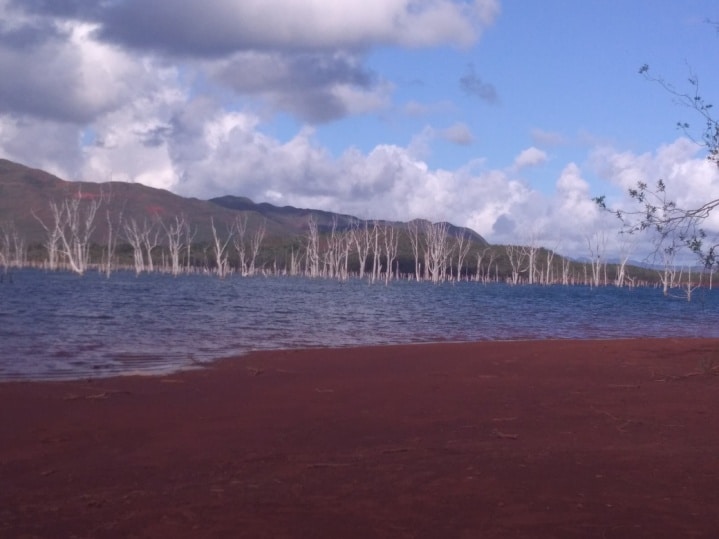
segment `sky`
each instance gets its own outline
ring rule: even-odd
[[[630,208],[626,191],[638,181],[666,180],[670,196],[687,208],[719,195],[719,173],[693,139],[701,136],[702,120],[659,85],[638,74],[642,65],[681,92],[693,91],[688,79],[695,76],[708,103],[719,96],[719,76],[715,61],[719,47],[717,27],[706,22],[719,20],[716,0],[203,0],[0,0],[0,156],[74,180],[135,182],[202,199],[229,194],[248,197],[255,201],[348,213],[361,218],[400,220],[424,218],[472,228],[493,243],[536,243],[576,257],[588,254],[588,242],[602,238],[610,252],[636,248],[636,241],[617,234],[619,222],[596,207],[591,197],[605,195],[614,208]],[[677,121],[691,123],[687,133],[677,129]],[[719,214],[707,224],[719,231]]]

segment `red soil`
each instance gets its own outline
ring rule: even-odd
[[[283,538],[668,537],[719,537],[719,382],[706,359],[719,357],[718,340],[631,340],[627,341],[558,341],[456,344],[270,352],[222,362],[203,370],[161,377],[129,377],[92,381],[0,384],[0,537],[252,537]]]

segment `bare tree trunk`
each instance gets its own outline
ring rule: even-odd
[[[84,196],[81,190],[72,198],[67,198],[60,204],[54,201],[49,202],[54,222],[52,229],[39,219],[43,227],[49,234],[48,244],[52,243],[49,253],[53,251],[63,256],[69,267],[75,273],[82,274],[87,270],[89,263],[89,255],[90,241],[94,228],[94,222],[97,212],[102,202],[102,195],[96,196]]]
[[[47,266],[49,270],[53,271],[58,268],[59,256],[60,234],[59,228],[56,225],[51,227],[47,225],[33,212],[33,216],[38,220],[46,232],[47,236],[43,244],[47,252]]]
[[[118,238],[118,230],[121,226],[122,222],[122,214],[119,214],[115,223],[109,210],[106,211],[107,230],[106,253],[106,257],[104,271],[106,277],[109,278],[111,274],[114,262]]]
[[[605,263],[604,258],[604,254],[606,247],[606,238],[604,232],[597,232],[591,237],[587,236],[587,242],[590,255],[590,263],[592,272],[590,286],[598,287],[601,283],[601,272],[602,268]]]
[[[229,266],[227,248],[232,239],[232,228],[228,226],[228,234],[226,239],[222,240],[219,236],[215,227],[213,218],[211,216],[211,225],[213,236],[213,252],[215,256],[216,270],[217,275],[222,279],[229,274]]]
[[[377,220],[373,220],[372,236],[373,246],[372,250],[373,254],[373,264],[371,280],[372,283],[379,279],[382,267],[381,266],[381,252],[379,246],[379,224]]]
[[[12,257],[11,249],[12,245],[11,240],[11,224],[6,225],[0,225],[0,262],[2,265],[5,273],[7,273],[11,263],[11,255]]]
[[[527,266],[528,284],[535,284],[536,278],[537,256],[538,248],[535,243],[535,239],[532,239],[530,245],[522,247],[523,254],[527,261]]]
[[[385,285],[387,285],[392,277],[392,267],[397,256],[398,246],[398,233],[394,226],[388,224],[385,225],[383,233],[385,254],[387,267],[385,273]]]
[[[244,276],[248,274],[249,268],[247,253],[246,236],[248,220],[247,214],[244,214],[236,216],[234,224],[235,232],[233,236],[233,243],[238,256],[238,268],[240,275]]]
[[[360,280],[364,278],[368,255],[371,250],[372,240],[372,234],[369,227],[369,222],[365,219],[360,227],[353,226],[352,232],[352,236],[358,256],[359,267],[358,274]]]
[[[159,245],[159,227],[157,226],[157,222],[151,223],[145,220],[141,241],[145,251],[147,260],[146,263],[146,270],[153,273],[154,270],[153,250]]]
[[[570,284],[570,272],[571,262],[566,258],[562,258],[562,284],[566,286]]]
[[[143,232],[133,217],[129,221],[124,223],[124,232],[125,238],[133,249],[133,258],[136,275],[142,273],[145,269],[142,240]]]
[[[466,257],[469,251],[471,244],[468,235],[464,229],[456,239],[457,263],[457,280],[460,281],[461,279],[462,268]]]
[[[521,274],[528,269],[524,266],[526,257],[527,255],[525,249],[521,247],[512,245],[506,245],[505,249],[511,268],[511,284],[515,285],[519,284]]]
[[[315,278],[319,276],[320,271],[319,264],[320,260],[319,251],[319,235],[316,221],[311,214],[308,220],[308,229],[306,263],[306,272],[310,277]]]
[[[420,261],[420,234],[419,223],[417,220],[413,220],[408,223],[408,232],[415,263],[415,280],[419,282],[422,278],[422,275]]]
[[[167,226],[161,223],[164,229],[167,238],[170,261],[170,271],[173,276],[177,276],[181,271],[180,257],[181,253],[186,247],[188,224],[184,215],[179,216],[175,216],[174,221]]]
[[[186,272],[190,273],[192,262],[192,243],[197,233],[197,227],[193,231],[190,227],[189,222],[185,222],[185,236],[187,244],[186,253]]]
[[[663,270],[659,274],[660,279],[663,289],[663,295],[667,296],[670,288],[673,288],[676,275],[676,268],[674,264],[675,251],[671,248],[663,250]]]
[[[266,229],[266,217],[261,224],[257,228],[254,233],[252,237],[251,244],[251,255],[248,273],[251,275],[254,275],[256,270],[256,260],[265,235]]]
[[[445,221],[441,223],[427,223],[425,228],[426,248],[426,264],[429,277],[435,284],[446,278],[447,262],[451,252],[448,242],[448,225]]]
[[[555,250],[546,250],[546,271],[545,275],[544,280],[545,285],[553,284],[554,279],[553,268],[553,259],[555,255]]]
[[[484,250],[476,252],[476,264],[475,281],[480,282],[482,278],[482,261],[486,253],[489,248],[485,248]]]

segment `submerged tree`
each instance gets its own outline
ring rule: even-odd
[[[54,269],[61,257],[69,268],[75,273],[82,274],[87,270],[90,258],[90,240],[95,228],[95,217],[103,201],[103,194],[94,194],[84,193],[79,188],[75,195],[67,198],[60,202],[53,201],[49,203],[52,216],[52,224],[47,224],[36,215],[38,220],[47,233],[47,240],[45,244],[48,251],[48,258],[50,269]]]

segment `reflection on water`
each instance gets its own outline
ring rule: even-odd
[[[471,283],[432,285],[428,283],[398,282],[387,286],[356,281],[342,282],[293,278],[230,278],[223,280],[202,276],[135,275],[131,273],[114,273],[109,280],[98,274],[76,275],[25,270],[15,273],[13,281],[0,284],[0,379],[77,378],[133,373],[155,373],[193,367],[213,359],[263,349],[448,341],[564,338],[668,337],[672,336],[719,337],[719,299],[716,291],[696,291],[692,302],[665,298],[658,289],[635,289],[486,285]]]

